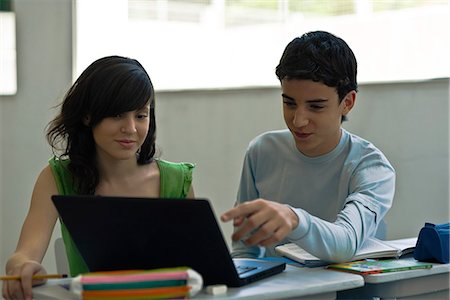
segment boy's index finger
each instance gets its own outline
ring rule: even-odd
[[[245,205],[239,205],[229,210],[223,214],[222,215],[221,217],[222,221],[227,222],[236,218],[243,217],[249,214],[245,211],[247,211],[247,209],[245,209]]]
[[[221,215],[221,219],[223,222],[227,222],[233,219],[241,217],[242,218],[252,214],[254,209],[250,202],[246,202],[246,203],[241,204],[229,210]]]
[[[237,216],[237,211],[238,206],[227,211],[221,215],[221,219],[223,222],[227,222],[233,219]]]

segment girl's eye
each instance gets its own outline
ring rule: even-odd
[[[137,117],[139,119],[144,119],[148,117],[148,115],[146,114],[138,114]]]

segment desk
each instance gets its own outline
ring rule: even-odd
[[[365,283],[364,287],[357,288],[352,290],[337,292],[339,299],[358,299],[372,297],[395,299],[449,299],[449,280],[450,264],[433,264],[432,269],[421,269],[397,272],[379,274],[375,274],[363,276]],[[413,260],[413,258],[404,258],[407,260]]]
[[[281,273],[255,282],[239,288],[228,288],[227,294],[214,296],[206,293],[204,289],[192,299],[208,299],[218,300],[241,299],[249,300],[250,299],[258,300],[269,299],[336,299],[337,291],[357,288],[364,285],[364,281],[362,276],[349,273],[339,272],[327,270],[323,268],[301,268],[287,265],[285,271]],[[58,285],[64,282],[68,283],[70,279],[57,279],[53,280],[48,280],[47,284],[42,286],[33,288],[34,299],[77,299],[74,295]]]
[[[284,272],[239,288],[228,288],[227,294],[214,296],[206,294],[204,290],[193,298],[196,299],[211,299],[218,300],[241,299],[252,299],[256,300],[269,299],[336,299],[337,291],[356,288],[365,285],[362,276],[348,273],[331,271],[320,268],[300,268],[287,265]]]

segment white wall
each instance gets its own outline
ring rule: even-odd
[[[196,196],[209,198],[213,203],[217,216],[233,206],[236,196],[244,153],[250,140],[257,135],[268,130],[285,128],[280,112],[281,104],[280,92],[278,88],[258,89],[166,92],[157,94],[156,100],[157,136],[157,142],[160,147],[163,158],[175,161],[189,161],[197,164],[194,175],[194,187]],[[231,224],[223,224],[225,236],[229,239],[232,229]]]
[[[22,223],[27,211],[35,178],[51,154],[44,138],[44,127],[56,111],[50,108],[60,101],[71,80],[71,18],[69,1],[39,0],[20,0],[15,2],[17,26],[18,76],[18,93],[14,96],[0,98],[0,273],[4,268],[4,264],[16,245]],[[417,234],[424,221],[439,223],[449,221],[449,158],[449,79],[431,81],[402,83],[361,85],[356,107],[344,127],[372,141],[384,151],[398,171],[397,192],[394,206],[387,218],[390,238],[403,237]],[[162,151],[162,158],[174,161],[189,161],[197,163],[194,180],[197,196],[211,198],[218,214],[232,206],[235,198],[243,156],[248,143],[254,136],[266,130],[284,128],[279,87],[257,89],[163,92],[157,93],[157,141]],[[53,251],[51,248],[44,262],[50,272],[55,271]],[[231,229],[228,225],[223,228],[228,239]]]
[[[16,14],[16,31],[18,90],[15,96],[0,96],[0,201],[0,274],[4,269],[4,264],[7,258],[15,248],[21,226],[27,211],[34,181],[39,172],[45,165],[50,153],[50,149],[45,142],[44,128],[53,114],[51,107],[58,103],[71,83],[72,75],[72,63],[71,2],[67,0],[56,1],[52,0],[18,0],[13,3]],[[52,269],[55,261],[50,256],[45,262]]]
[[[388,238],[408,237],[418,233],[424,222],[441,223],[450,221],[449,204],[449,79],[439,79],[430,81],[388,84],[378,84],[361,86],[356,106],[350,116],[350,121],[343,126],[349,130],[370,140],[384,152],[397,171],[396,192],[394,203],[386,219],[388,227]]]
[[[424,221],[439,223],[450,221],[449,202],[449,79],[440,79],[421,82],[382,84],[368,84],[360,86],[356,105],[344,127],[357,134],[371,141],[384,152],[396,169],[397,173],[396,195],[392,209],[386,217],[388,225],[388,238],[399,238],[417,235]],[[162,157],[174,160],[186,160],[198,163],[194,178],[197,195],[211,198],[218,214],[233,206],[235,199],[243,156],[249,141],[258,134],[267,130],[284,128],[281,109],[280,88],[261,89],[164,92],[157,95],[157,140],[163,151]],[[223,228],[229,238],[232,228],[227,224]]]

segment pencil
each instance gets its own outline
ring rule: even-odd
[[[68,277],[67,276],[66,274],[38,274],[38,275],[31,276],[33,280],[44,279],[64,278]],[[19,276],[0,276],[0,280],[19,280],[22,278]]]

